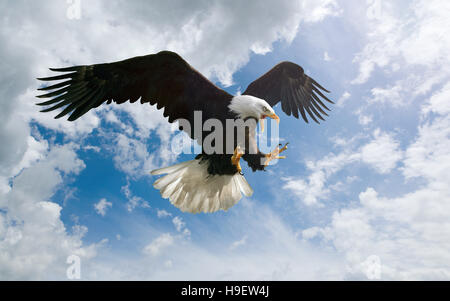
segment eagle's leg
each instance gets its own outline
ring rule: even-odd
[[[264,166],[265,168],[270,162],[271,161],[275,159],[284,159],[287,157],[278,155],[283,152],[287,149],[287,145],[290,143],[286,143],[282,148],[280,143],[272,152],[271,152],[265,155],[266,161],[265,159]]]
[[[240,160],[244,153],[241,149],[240,146],[237,146],[234,151],[234,153],[232,157],[231,158],[231,163],[235,166],[239,173],[242,173],[242,169],[240,165]]]

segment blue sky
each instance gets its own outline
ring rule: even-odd
[[[60,1],[49,1],[44,4],[1,1],[0,55],[3,73],[0,77],[0,116],[4,123],[0,133],[0,279],[66,279],[67,257],[74,254],[81,257],[81,279],[218,280],[315,280],[382,279],[387,280],[450,279],[450,195],[449,78],[448,62],[450,24],[444,12],[450,8],[445,1],[303,1],[226,2],[222,1],[169,2],[75,1],[73,5]],[[193,155],[177,155],[170,152],[170,141],[177,133],[156,109],[147,105],[131,104],[104,106],[73,123],[39,112],[34,103],[38,83],[34,78],[49,75],[48,67],[107,62],[156,52],[165,49],[177,51],[196,68],[227,91],[235,94],[279,62],[289,60],[301,65],[307,73],[328,89],[336,103],[325,122],[307,124],[275,109],[280,118],[280,137],[290,144],[286,157],[264,173],[253,173],[244,165],[245,176],[255,192],[251,198],[244,198],[227,212],[195,215],[179,212],[151,186],[156,178],[148,175],[152,169],[192,159]]]

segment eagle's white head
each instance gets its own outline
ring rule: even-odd
[[[275,113],[272,107],[264,100],[253,96],[247,95],[238,95],[234,96],[228,108],[235,113],[242,119],[245,119],[251,117],[261,122],[261,130],[264,130],[263,124],[263,120],[267,117],[274,119],[279,123],[279,117]]]

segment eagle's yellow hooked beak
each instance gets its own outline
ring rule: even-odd
[[[264,119],[267,117],[269,117],[277,121],[277,125],[278,123],[279,125],[280,119],[274,112],[273,114],[263,115],[261,119],[260,120],[260,128],[261,132],[264,132]]]

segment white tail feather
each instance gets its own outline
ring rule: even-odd
[[[210,175],[207,171],[207,161],[196,160],[198,159],[184,162],[168,167],[155,170],[150,173],[153,175],[158,175],[167,174],[154,182],[153,186],[160,191],[163,198],[168,198],[173,205],[185,212],[197,213],[202,212],[214,212],[220,210],[227,210],[238,202],[242,197],[241,191],[247,197],[252,195],[253,191],[249,184],[241,174],[229,175]]]

